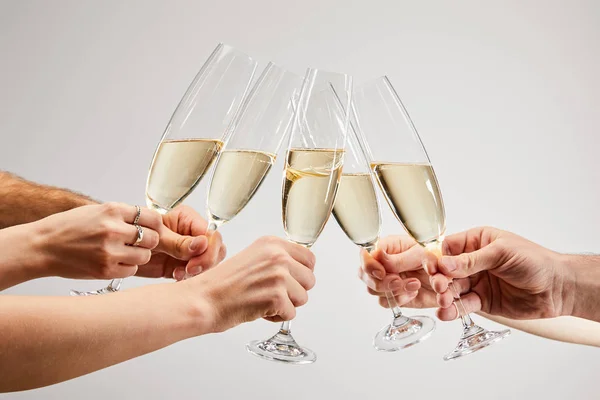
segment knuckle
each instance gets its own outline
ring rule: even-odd
[[[305,305],[308,301],[308,295],[306,291],[303,291],[300,295],[299,297],[294,304],[297,307]]]
[[[151,249],[153,249],[157,247],[159,243],[160,239],[159,234],[153,231],[150,232],[152,232],[149,237],[148,246]]]
[[[316,284],[316,279],[315,275],[311,273],[308,277],[306,282],[305,285],[306,290],[310,290],[313,289]]]
[[[178,255],[183,253],[184,251],[185,237],[181,236],[176,239],[174,247],[175,253],[178,254]]]
[[[288,272],[286,268],[280,266],[276,266],[273,268],[272,277],[273,281],[275,285],[283,285],[285,282]]]
[[[265,246],[274,245],[278,243],[278,238],[277,238],[273,236],[263,236],[256,240],[255,243],[256,244],[260,246]]]
[[[151,210],[149,210],[150,214],[150,220],[151,224],[156,227],[160,227],[162,224],[162,217],[158,212]]]
[[[145,251],[141,252],[137,265],[144,265],[148,263],[150,261],[152,254],[150,250],[143,250]]]
[[[102,205],[103,211],[106,215],[111,216],[115,216],[120,214],[120,210],[121,206],[119,203],[113,202],[109,202]]]
[[[283,249],[275,248],[271,256],[271,261],[276,264],[279,265],[286,265],[290,263],[291,257],[288,253],[282,250]]]
[[[314,253],[307,249],[308,254],[307,255],[307,262],[306,266],[313,271],[316,265],[316,257]]]

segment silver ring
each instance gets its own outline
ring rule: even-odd
[[[141,210],[140,206],[136,205],[135,204],[136,214],[136,215],[134,219],[133,224],[134,225],[138,224],[141,214]]]
[[[134,224],[134,228],[135,226],[137,230],[137,237],[136,241],[132,244],[132,246],[136,246],[140,243],[142,242],[144,233],[143,229],[140,225],[136,224]]]

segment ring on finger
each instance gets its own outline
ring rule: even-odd
[[[134,206],[136,210],[136,215],[133,222],[133,225],[137,225],[139,222],[141,215],[141,207],[137,205]]]
[[[132,246],[136,246],[140,244],[142,242],[144,234],[143,228],[139,225],[137,224],[133,224],[134,226],[137,230],[137,236],[136,240],[132,245]]]

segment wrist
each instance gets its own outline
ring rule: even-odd
[[[0,231],[0,254],[2,254],[2,262],[0,266],[0,289],[12,286],[30,280],[50,276],[51,274],[47,266],[47,259],[39,232],[35,223],[30,223],[6,228]]]
[[[600,321],[600,294],[600,256],[594,255],[562,255],[562,265],[567,276],[566,283],[563,287],[563,295],[565,307],[563,314],[597,321]]]
[[[185,311],[185,317],[189,322],[189,328],[193,336],[198,336],[217,332],[216,325],[216,314],[214,306],[199,283],[200,279],[196,278],[194,279],[181,281],[172,284],[172,286],[179,295],[182,296],[183,308]]]

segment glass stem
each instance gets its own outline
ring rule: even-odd
[[[475,325],[472,320],[470,316],[466,311],[461,299],[460,294],[457,290],[453,282],[450,282],[449,286],[453,293],[454,301],[458,313],[460,317],[463,328],[466,331],[474,327]],[[432,252],[438,259],[442,257],[443,254],[442,249],[443,238],[442,240],[437,240],[426,245],[425,244],[425,248]]]
[[[385,293],[388,304],[393,313],[395,319],[403,316],[402,312],[395,299],[392,292],[386,291]],[[365,250],[370,254],[377,249],[378,240],[371,244],[364,247]]]
[[[217,230],[220,224],[212,218],[209,217],[209,222],[207,230],[207,234],[208,234]]]
[[[467,313],[463,303],[460,297],[460,295],[452,281],[449,285],[453,293],[453,296],[455,299],[454,303],[456,307],[461,320],[462,325],[464,330],[468,330],[474,327],[475,325],[470,317],[469,313]]]
[[[281,334],[285,335],[289,335],[291,332],[291,322],[293,321],[289,320],[291,321],[284,321],[281,326],[279,332]]]
[[[110,290],[118,291],[123,281],[123,278],[117,278],[119,279],[114,279],[110,282],[108,286]]]
[[[281,326],[279,332],[279,334],[286,335],[291,335],[291,328],[292,320],[288,320],[290,321],[284,321]],[[301,244],[308,249],[310,249],[311,245]],[[291,241],[290,242],[298,244],[298,243]]]

